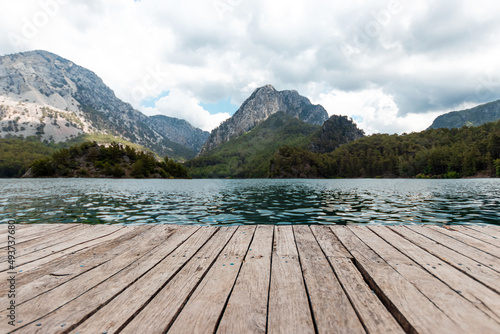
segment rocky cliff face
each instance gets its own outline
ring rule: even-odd
[[[162,155],[176,156],[182,150],[191,151],[170,141],[165,134],[151,128],[148,117],[116,97],[113,91],[94,73],[52,53],[41,51],[33,51],[0,57],[0,136],[4,137],[8,134],[19,136],[38,136],[42,140],[61,142],[82,134],[110,134],[147,147]]]
[[[205,142],[209,138],[210,133],[194,127],[185,120],[159,115],[149,117],[148,122],[150,127],[170,140],[177,143],[185,146],[191,149],[195,152],[199,152]]]
[[[232,117],[225,121],[217,128],[213,130],[210,136],[200,152],[202,154],[229,140],[249,131],[272,115],[280,111],[311,124],[317,125],[321,125],[328,119],[328,115],[325,109],[319,105],[314,105],[305,97],[301,96],[295,91],[277,91],[272,85],[267,85],[255,90],[251,96],[245,101]]]
[[[464,126],[478,126],[490,122],[496,121],[500,119],[500,100],[495,101],[469,109],[460,111],[454,111],[437,117],[429,128],[429,129],[444,128],[460,128]]]

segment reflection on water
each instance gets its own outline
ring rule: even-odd
[[[419,224],[424,223],[437,224],[500,223],[500,179],[436,180],[255,180],[122,180],[100,179],[0,179],[0,220],[15,218],[20,222],[33,223],[120,223],[124,224],[151,223],[198,224],[209,225],[250,224]]]

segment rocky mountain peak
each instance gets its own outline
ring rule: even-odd
[[[328,114],[322,106],[318,105],[313,105],[308,98],[301,96],[297,91],[291,90],[277,91],[273,86],[268,84],[255,90],[251,95],[241,106],[232,117],[225,121],[220,126],[213,130],[210,136],[200,152],[202,154],[233,138],[236,138],[249,131],[272,115],[280,111],[311,124],[318,125],[322,125],[328,118]]]
[[[55,54],[44,51],[29,51],[0,57],[0,138],[9,135],[28,137],[37,136],[41,140],[60,142],[69,140],[82,134],[112,135],[146,147],[163,156],[190,158],[196,153],[186,146],[175,141],[179,137],[162,132],[166,127],[154,129],[148,117],[128,104],[117,98],[113,91],[93,72]],[[197,131],[184,125],[187,131]],[[194,147],[201,144],[193,142]],[[175,140],[169,140],[170,136]]]

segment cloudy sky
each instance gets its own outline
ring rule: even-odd
[[[148,114],[160,114],[186,119],[194,125],[209,131],[231,115],[255,88],[269,83],[279,90],[294,89],[317,104],[322,104],[330,114],[350,115],[367,133],[399,133],[423,130],[428,127],[436,116],[445,112],[469,107],[500,98],[500,2],[491,0],[354,0],[350,1],[292,0],[190,0],[182,1],[160,0],[0,0],[0,54],[40,49],[55,53],[95,72],[114,90],[117,96]]]

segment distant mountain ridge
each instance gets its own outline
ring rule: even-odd
[[[432,124],[428,129],[447,128],[460,128],[464,126],[479,126],[487,123],[496,121],[500,119],[500,100],[491,102],[468,109],[459,111],[455,111],[447,113],[436,118]]]
[[[196,153],[192,148],[188,148],[182,144],[170,139],[180,137],[161,132],[163,128],[154,126],[155,121],[116,97],[114,93],[95,73],[68,60],[46,51],[31,51],[0,57],[0,137],[10,134],[17,136],[37,136],[42,140],[59,142],[68,140],[83,134],[109,134],[146,147],[161,155],[187,159],[193,157]],[[191,136],[185,133],[185,137]]]
[[[320,105],[313,105],[308,98],[299,95],[297,91],[286,90],[284,91],[277,91],[272,85],[266,85],[262,87],[257,88],[235,113],[232,117],[225,121],[218,127],[211,132],[210,136],[200,151],[200,155],[213,149],[220,145],[249,131],[272,115],[280,111],[286,114],[310,124],[317,125],[322,125],[328,118],[328,114],[324,108]]]
[[[168,139],[172,141],[185,146],[191,149],[195,152],[199,152],[211,133],[194,127],[188,122],[181,119],[160,115],[155,115],[148,118],[148,123],[152,129],[164,135]]]

